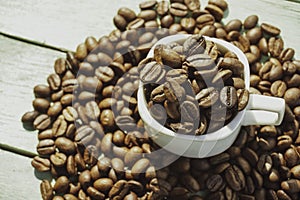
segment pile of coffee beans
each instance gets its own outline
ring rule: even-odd
[[[153,61],[148,58],[146,63],[142,62],[139,66],[141,80],[145,86],[145,95],[148,100],[149,110],[154,119],[155,119],[163,125],[177,133],[199,135],[214,131],[229,123],[235,116],[237,112],[243,110],[247,105],[249,97],[249,92],[245,89],[245,85],[243,77],[244,73],[244,67],[243,63],[239,61],[235,54],[224,47],[211,41],[206,41],[202,35],[193,35],[188,37],[185,41],[171,43],[166,45],[159,45],[155,47]]]
[[[108,35],[100,38],[88,37],[83,43],[78,45],[75,53],[69,52],[66,57],[57,59],[54,65],[54,73],[47,78],[48,84],[33,87],[36,98],[33,102],[34,111],[26,112],[22,118],[23,123],[37,130],[39,142],[37,148],[39,155],[32,160],[32,165],[38,171],[52,173],[52,180],[45,179],[41,183],[41,192],[43,200],[64,200],[135,199],[187,199],[192,200],[211,199],[268,199],[295,200],[299,199],[300,185],[300,133],[299,129],[300,115],[300,61],[294,58],[295,50],[284,47],[284,42],[280,35],[280,29],[267,23],[259,23],[259,17],[253,14],[244,20],[234,19],[225,24],[221,21],[228,6],[225,0],[210,0],[208,5],[200,9],[199,0],[175,0],[158,2],[154,0],[140,3],[141,11],[137,14],[128,8],[120,8],[113,20],[117,28]],[[181,157],[171,164],[169,164],[174,155],[163,150],[158,154],[154,153],[162,149],[151,141],[144,129],[143,124],[137,111],[136,91],[140,76],[138,66],[155,42],[165,36],[178,33],[186,33],[199,34],[223,39],[232,43],[238,47],[245,53],[250,64],[251,76],[250,93],[281,97],[286,100],[286,109],[283,123],[279,126],[251,126],[242,128],[234,144],[226,151],[213,157],[202,159],[194,159]]]

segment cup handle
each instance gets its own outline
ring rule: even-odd
[[[281,98],[267,96],[254,94],[250,94],[248,104],[246,108],[247,109],[243,120],[242,123],[243,126],[254,125],[280,125],[283,119],[285,110],[285,100]]]

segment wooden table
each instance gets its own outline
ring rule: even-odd
[[[23,113],[32,109],[31,103],[34,97],[32,92],[35,84],[46,83],[46,77],[53,72],[53,64],[56,58],[65,56],[65,52],[57,51],[66,49],[74,51],[79,43],[83,42],[87,36],[94,36],[98,38],[109,33],[114,29],[112,19],[119,7],[126,6],[138,12],[138,5],[141,0],[91,0],[87,1],[75,0],[70,1],[50,0],[30,0],[26,1],[20,0],[0,0],[0,66],[1,70],[0,77],[0,93],[1,97],[0,112],[0,139],[1,147],[12,147],[36,153],[37,138],[36,131],[26,131],[22,126],[20,119]],[[244,19],[251,14],[257,14],[260,18],[259,22],[267,22],[281,28],[283,38],[285,42],[285,47],[290,47],[296,49],[296,58],[299,59],[300,45],[300,0],[279,0],[275,2],[271,0],[228,0],[229,6],[229,12],[224,22],[235,18]],[[11,200],[21,200],[28,199],[32,200],[41,199],[39,188],[40,180],[39,174],[35,174],[34,169],[30,166],[31,159],[0,149],[1,160],[0,165],[0,199]],[[31,44],[31,43],[47,45],[54,48],[47,48]],[[203,9],[208,1],[201,1]],[[22,37],[26,42],[18,40]]]

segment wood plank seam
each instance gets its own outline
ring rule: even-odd
[[[18,36],[2,32],[0,32],[0,36],[1,35],[5,37],[19,41],[33,45],[35,45],[41,47],[47,48],[53,50],[65,53],[69,52],[73,52],[72,51],[64,48],[58,47],[44,43],[33,40],[32,40]]]

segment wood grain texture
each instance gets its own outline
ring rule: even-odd
[[[31,165],[31,159],[0,150],[0,155],[1,159],[0,166],[1,171],[0,174],[0,200],[37,200],[41,199],[41,194],[40,196],[39,190],[40,180],[37,178],[35,178],[35,172]]]
[[[30,45],[0,36],[0,64],[1,68],[0,79],[0,92],[1,96],[0,113],[0,143],[8,144],[14,146],[34,152],[36,152],[37,138],[36,131],[29,132],[24,129],[20,120],[24,112],[31,110],[33,110],[32,105],[32,100],[34,99],[33,90],[34,85],[41,84],[47,84],[46,79],[49,74],[54,72],[53,68],[53,64],[56,58],[64,56],[64,53]]]

